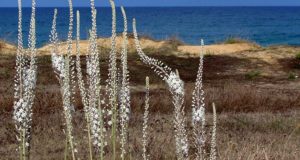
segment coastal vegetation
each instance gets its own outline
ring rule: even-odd
[[[32,0],[32,10],[28,49],[23,48],[22,8],[19,0],[19,27],[18,44],[15,55],[12,48],[4,53],[1,49],[0,78],[0,114],[3,119],[0,123],[0,154],[6,159],[103,159],[210,159],[273,159],[296,159],[300,156],[298,139],[300,131],[299,119],[300,91],[294,88],[298,87],[297,77],[300,71],[292,65],[300,48],[286,47],[274,47],[264,48],[245,41],[231,40],[222,44],[206,47],[202,39],[200,46],[191,47],[174,38],[164,41],[157,41],[138,36],[137,21],[133,18],[133,35],[128,34],[127,16],[125,8],[121,7],[123,19],[123,32],[117,37],[116,28],[116,8],[113,0],[110,0],[112,12],[112,35],[110,39],[98,39],[96,18],[99,12],[95,7],[94,0],[91,0],[91,28],[89,32],[89,39],[85,41],[80,38],[80,12],[76,10],[76,26],[75,24],[72,0],[69,0],[69,23],[68,38],[66,42],[60,42],[57,30],[57,17],[62,16],[56,8],[53,13],[53,19],[49,45],[36,49],[35,24],[35,0]],[[72,37],[76,27],[76,38]],[[194,52],[188,54],[182,50]],[[6,76],[2,76],[4,68]],[[225,53],[220,48],[227,49]]]

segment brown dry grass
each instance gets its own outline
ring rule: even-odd
[[[218,128],[217,137],[218,147],[217,147],[219,159],[235,159],[239,160],[250,159],[261,160],[269,159],[284,160],[296,160],[300,156],[299,145],[300,131],[299,122],[300,112],[289,112],[282,114],[259,113],[251,114],[242,114],[244,113],[235,114],[227,113],[219,114],[218,119]],[[62,159],[64,152],[65,136],[63,132],[63,119],[61,110],[53,113],[40,116],[35,115],[33,122],[32,148],[30,154],[32,160],[49,159]],[[151,113],[149,124],[150,135],[149,152],[151,159],[159,160],[160,159],[167,159],[165,160],[175,159],[174,150],[172,118],[170,114]],[[14,133],[14,126],[10,116],[2,116],[0,131],[0,149],[1,159],[5,160],[12,159],[17,159],[16,147],[17,147]],[[134,113],[131,117],[129,133],[129,155],[127,159],[141,159],[141,149],[142,115]],[[85,128],[84,115],[79,111],[75,113],[74,126],[75,140],[77,141],[78,157],[81,159],[87,159],[88,152],[87,147],[87,140],[86,133],[83,129]],[[211,124],[211,116],[208,116],[208,131]],[[106,153],[106,159],[109,159],[111,152]],[[190,122],[187,128],[191,128]],[[193,152],[193,146],[191,146],[191,152]],[[151,102],[155,99],[151,98]]]
[[[299,79],[289,80],[287,74],[292,71],[298,74],[300,70],[295,66],[296,62],[293,56],[300,48],[286,47],[271,47],[267,49],[262,48],[233,54],[209,55],[205,56],[204,78],[206,97],[206,104],[216,103],[218,111],[218,156],[222,159],[235,159],[242,160],[246,159],[295,160],[300,156],[299,146],[300,130],[300,114],[299,110],[300,100]],[[151,70],[138,60],[136,53],[132,52],[129,57],[129,68],[131,75],[130,80],[132,88],[132,112],[130,124],[130,155],[132,159],[140,159],[141,153],[141,144],[142,116],[144,101],[144,78],[149,74],[151,83],[150,112],[151,116],[150,121],[151,135],[149,148],[151,159],[174,159],[174,153],[173,135],[171,98],[164,83],[154,75]],[[61,98],[57,81],[51,67],[50,55],[38,57],[38,80],[37,95],[34,107],[32,148],[31,153],[31,159],[63,159],[65,140],[61,103]],[[1,159],[16,159],[16,142],[14,126],[12,121],[13,85],[15,58],[12,50],[10,54],[0,54],[0,151]],[[177,52],[172,40],[160,48],[145,47],[146,52],[168,64],[173,68],[179,68],[181,78],[186,82],[186,100],[185,104],[187,113],[191,112],[190,103],[193,86],[199,61],[198,57],[177,57],[172,53]],[[82,107],[79,96],[77,91],[76,100],[77,111],[74,118],[75,138],[81,159],[86,159],[87,154],[86,143],[85,122],[83,118]],[[101,69],[102,79],[106,79],[108,62],[107,54],[103,54],[101,61]],[[263,74],[254,79],[248,79],[244,76],[251,71],[258,70],[265,73],[267,68],[273,74]],[[268,56],[278,57],[279,61],[271,65],[262,59],[264,52]],[[103,52],[109,52],[108,48],[101,48]],[[208,128],[211,124],[211,119],[209,115]],[[83,68],[85,68],[85,62],[83,57]],[[282,73],[274,75],[275,71]],[[106,155],[109,160],[110,152]],[[255,55],[262,56],[257,59]],[[188,128],[192,127],[188,122]],[[208,111],[212,111],[209,106]]]

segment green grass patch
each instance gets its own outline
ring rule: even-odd
[[[248,79],[252,80],[255,79],[261,75],[261,72],[256,70],[255,71],[251,71],[247,73],[246,72],[245,78]]]
[[[294,74],[296,73],[290,72],[288,75],[288,79],[290,80],[294,80],[298,78],[298,75]]]
[[[231,44],[246,43],[251,43],[249,41],[241,38],[234,37],[230,37],[228,38],[222,43],[227,44]]]
[[[298,60],[300,60],[300,52],[296,54],[295,58]]]
[[[0,42],[0,52],[4,46],[2,42]]]

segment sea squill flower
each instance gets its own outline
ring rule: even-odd
[[[217,127],[217,117],[215,104],[213,102],[213,125],[211,139],[210,157],[209,159],[212,160],[216,160],[217,158],[216,147],[217,145],[216,143],[217,139],[216,141]]]
[[[68,147],[71,151],[72,159],[75,160],[75,154],[77,151],[75,147],[74,137],[73,134],[72,117],[72,113],[74,110],[74,105],[72,104],[73,94],[73,89],[72,85],[74,82],[73,80],[74,76],[74,72],[72,69],[72,63],[73,63],[71,59],[72,45],[73,23],[73,7],[72,0],[69,0],[69,10],[70,14],[69,19],[69,28],[67,44],[66,55],[61,54],[57,53],[59,52],[58,47],[59,43],[58,42],[58,35],[56,30],[57,10],[57,9],[54,10],[54,14],[53,18],[52,29],[50,38],[51,46],[52,64],[54,71],[56,74],[58,78],[60,85],[63,102],[63,110],[66,126],[66,130],[68,145]]]
[[[205,110],[202,106],[201,108],[197,110],[193,109],[193,122],[194,124],[200,122],[204,120],[205,116]]]
[[[171,91],[177,94],[182,95],[184,94],[184,83],[180,78],[175,72],[171,72],[167,80],[167,85],[168,83],[170,90],[171,88]]]
[[[104,134],[106,131],[104,127],[101,125],[103,125],[102,120],[102,115],[98,109],[94,108],[90,108],[89,114],[91,133],[93,140],[93,145],[100,149],[104,144],[103,140],[104,138]]]
[[[112,159],[114,160],[116,159],[117,149],[117,141],[118,115],[118,99],[119,91],[118,93],[119,88],[118,83],[118,75],[117,62],[116,35],[117,37],[116,30],[116,9],[115,4],[113,0],[110,0],[110,2],[112,13],[112,27],[111,46],[111,50],[109,54],[108,75],[108,77],[106,81],[106,89],[105,87],[106,95],[106,113],[112,112],[112,114],[110,115],[105,115],[106,117],[104,118],[109,119],[107,124],[108,124],[111,129],[111,134],[110,139],[111,137],[112,151]]]
[[[197,158],[195,159],[200,160],[204,159],[205,155],[205,143],[206,139],[205,126],[205,105],[204,100],[203,79],[203,72],[204,52],[204,42],[205,41],[201,40],[200,62],[199,64],[196,82],[195,84],[195,88],[192,95],[193,95],[192,100],[192,118],[194,145],[197,150],[196,154]]]
[[[123,17],[124,25],[123,38],[123,42],[121,56],[122,73],[121,76],[121,87],[119,91],[120,107],[120,124],[121,130],[120,135],[121,141],[120,139],[121,145],[121,158],[123,159],[125,158],[126,150],[128,126],[130,111],[130,97],[129,78],[129,73],[127,63],[127,47],[128,43],[127,32],[127,18],[126,13],[124,7],[121,7],[121,9]]]
[[[24,67],[23,73],[24,79],[24,86],[25,90],[30,90],[30,91],[34,89],[36,86],[36,79],[37,81],[36,73],[36,69],[34,68],[28,68]]]
[[[188,149],[189,151],[187,135],[185,127],[186,126],[185,121],[185,117],[183,104],[184,100],[184,84],[182,80],[180,79],[179,74],[176,70],[176,72],[172,71],[172,69],[160,61],[157,60],[153,58],[147,56],[143,51],[140,44],[137,33],[136,26],[136,22],[134,18],[133,23],[133,30],[136,48],[141,61],[150,66],[158,76],[160,76],[167,84],[172,95],[174,108],[174,126],[176,150],[177,158],[180,160],[184,159],[188,159]]]
[[[36,6],[35,0],[32,0],[32,9],[30,23],[30,27],[28,39],[28,48],[26,51],[23,47],[22,22],[22,1],[18,0],[19,19],[18,22],[18,45],[16,61],[16,73],[15,80],[14,107],[13,118],[16,124],[16,128],[19,134],[17,137],[19,144],[20,159],[24,159],[29,158],[30,145],[31,133],[32,112],[32,108],[35,96],[36,80],[37,67],[36,62],[36,39],[35,16],[35,4]]]
[[[97,12],[95,7],[94,0],[90,0],[91,7],[92,27],[88,34],[90,34],[89,41],[88,53],[86,61],[87,67],[87,82],[84,81],[81,67],[80,56],[80,44],[79,46],[80,38],[80,14],[77,10],[77,28],[76,51],[76,66],[78,83],[83,104],[84,104],[85,117],[87,121],[88,140],[89,146],[89,160],[93,159],[93,155],[92,146],[94,147],[99,155],[100,159],[103,159],[104,153],[104,148],[107,144],[105,137],[106,133],[106,129],[104,125],[104,118],[103,99],[100,94],[101,87],[100,82],[100,59],[97,41],[97,27],[96,22]]]
[[[63,72],[65,67],[65,60],[63,55],[59,55],[55,53],[52,53],[51,60],[52,58],[52,64],[53,68],[59,77],[60,78],[64,78]]]
[[[199,65],[196,82],[195,84],[195,88],[193,92],[192,107],[192,118],[194,145],[197,150],[196,155],[196,159],[199,160],[208,159],[212,160],[216,160],[216,130],[217,120],[215,104],[213,102],[213,125],[210,145],[210,153],[208,158],[207,156],[205,146],[206,140],[207,142],[207,137],[205,127],[206,123],[205,116],[205,105],[204,101],[205,97],[204,98],[203,79],[203,75],[204,53],[204,42],[202,39],[201,41],[200,63]]]
[[[14,106],[14,112],[15,110],[13,117],[13,119],[23,127],[27,127],[27,123],[26,120],[28,116],[27,117],[28,111],[27,113],[26,108],[28,104],[28,102],[22,99],[18,99],[20,100],[16,102]]]
[[[149,77],[146,77],[146,92],[145,101],[145,105],[144,109],[145,107],[143,118],[143,129],[142,131],[143,135],[142,137],[143,153],[142,155],[144,160],[148,160],[149,159],[149,155],[147,153],[148,137],[148,127],[149,111],[149,92],[150,88],[149,81]]]

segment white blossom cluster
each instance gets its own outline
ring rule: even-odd
[[[183,157],[180,157],[180,159],[186,159],[188,156],[188,152],[189,148],[188,147],[188,143],[187,139],[182,139],[178,140],[180,142],[180,144],[176,144],[181,147],[180,150],[183,154]]]
[[[196,110],[196,109],[193,108],[192,111],[193,109],[193,116],[192,114],[193,118],[192,116],[193,120],[193,124],[195,124],[199,122],[201,122],[205,120],[205,111],[204,107],[200,107],[200,108]]]
[[[33,67],[26,68],[25,67],[23,71],[24,81],[23,79],[24,86],[24,90],[32,91],[36,86],[37,77],[36,77],[37,75],[36,70],[36,66],[31,66]]]
[[[121,92],[120,97],[121,95],[120,113],[119,117],[120,121],[121,133],[120,131],[121,141],[120,139],[121,145],[121,158],[125,158],[124,157],[126,153],[126,148],[125,146],[127,142],[128,129],[128,125],[130,112],[130,93],[129,88],[125,87],[123,87],[121,91],[119,92]]]
[[[173,92],[177,94],[182,95],[184,94],[184,82],[180,79],[179,75],[174,72],[171,72],[167,80],[166,80],[169,87],[172,93]]]
[[[121,121],[127,122],[129,121],[130,107],[130,89],[126,87],[124,87],[120,92],[121,101],[120,108],[120,117]]]
[[[22,77],[23,77],[22,81],[23,83],[22,88],[23,92],[22,96],[19,100],[14,103],[14,113],[13,117],[14,119],[18,124],[22,128],[30,128],[30,123],[32,115],[31,108],[33,104],[34,95],[33,92],[36,86],[36,70],[34,69],[29,69],[23,68],[23,72]]]
[[[107,142],[104,142],[103,139],[105,138],[104,135],[107,129],[103,128],[102,115],[103,113],[97,109],[95,108],[90,108],[89,111],[89,115],[91,127],[92,136],[93,140],[93,145],[96,146],[98,147],[96,148],[100,148],[107,145]]]
[[[63,74],[65,66],[65,59],[63,55],[59,55],[55,53],[52,53],[52,57],[51,55],[52,60],[52,64],[53,68],[58,76],[59,76],[60,80],[62,78],[64,78],[64,74]]]
[[[186,121],[183,104],[184,102],[184,95],[173,94],[174,115],[174,120],[173,118],[174,124],[174,126],[176,150],[177,158],[181,160],[188,159],[189,155],[189,146],[188,137],[186,129]]]
[[[94,69],[92,68],[94,68],[91,63],[90,60],[92,58],[88,58],[87,62],[86,63],[87,68],[86,66],[87,70],[87,73],[90,78],[93,74],[92,74]]]
[[[22,128],[26,128],[29,127],[27,121],[28,123],[28,116],[29,118],[28,111],[27,109],[28,103],[29,102],[22,99],[18,99],[20,100],[18,101],[14,104],[14,113],[13,118],[16,122],[22,126]],[[31,114],[30,117],[33,114],[31,113],[29,113],[30,114]]]

